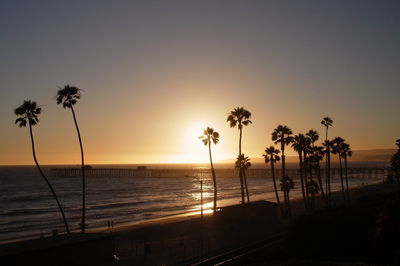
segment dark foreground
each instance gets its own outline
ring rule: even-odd
[[[281,218],[276,204],[264,201],[254,202],[248,204],[225,207],[214,215],[205,215],[202,220],[199,216],[165,220],[137,226],[130,226],[107,232],[80,235],[58,236],[54,238],[38,239],[0,246],[1,265],[189,265],[193,264],[208,265],[220,263],[235,265],[259,265],[272,264],[287,265],[327,264],[332,265],[345,263],[378,264],[390,264],[397,265],[399,261],[400,211],[398,193],[391,186],[375,185],[352,191],[352,201],[350,205],[341,205],[340,192],[335,195],[335,206],[327,208],[321,202],[317,202],[318,210],[311,213],[304,213],[302,202],[293,202],[293,209],[296,216],[290,221]]]
[[[348,206],[340,205],[319,210],[313,213],[295,218],[284,240],[271,245],[255,249],[226,264],[233,265],[306,265],[310,264],[323,265],[400,265],[400,203],[398,191],[383,186],[381,190],[365,193],[355,199],[353,203]]]

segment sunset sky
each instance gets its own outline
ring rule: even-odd
[[[220,133],[220,143],[213,149],[215,161],[237,156],[238,130],[230,128],[226,120],[227,115],[234,107],[242,106],[251,111],[253,124],[244,129],[243,150],[247,155],[259,157],[267,146],[271,145],[271,133],[278,124],[288,125],[296,133],[307,131],[312,128],[324,135],[324,129],[320,123],[322,117],[329,116],[335,121],[330,136],[341,136],[351,144],[353,149],[395,148],[394,141],[400,137],[400,1],[201,1],[2,1],[0,11],[0,48],[0,164],[33,164],[28,129],[16,126],[13,110],[27,98],[36,101],[44,108],[39,124],[34,127],[38,159],[43,164],[80,164],[80,152],[71,112],[56,105],[55,98],[58,87],[70,84],[82,89],[82,98],[75,108],[83,139],[87,163],[184,163],[208,161],[208,149],[197,139],[203,127],[210,126]]]

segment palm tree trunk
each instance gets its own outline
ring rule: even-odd
[[[281,155],[282,161],[282,180],[285,176],[285,162],[284,143],[282,138],[281,144],[281,148],[282,156]]]
[[[304,182],[303,169],[303,163],[302,152],[300,149],[299,154],[299,162],[300,172],[300,176],[302,192],[303,199],[305,207],[306,210],[307,208],[307,204],[305,190]]]
[[[340,169],[340,173],[341,183],[342,191],[344,202],[346,202],[346,197],[344,185],[343,175],[342,162],[340,154],[339,157],[339,161]]]
[[[305,192],[307,204],[307,209],[309,206],[310,202],[308,190],[308,182],[307,169],[308,167],[306,159],[307,159],[307,156],[305,151],[303,151],[303,168],[304,176]]]
[[[345,169],[345,173],[346,185],[346,190],[348,204],[350,202],[349,191],[348,178],[348,174],[347,159],[347,155],[344,156]]]
[[[85,229],[86,225],[85,220],[85,201],[86,195],[85,197],[86,192],[85,183],[85,175],[84,158],[84,154],[82,142],[79,128],[77,122],[74,110],[72,105],[71,104],[71,109],[78,136],[80,146],[81,154],[81,159],[82,179],[82,212],[81,231],[83,233],[85,233]]]
[[[32,126],[30,122],[27,123],[29,123],[29,127],[31,140],[33,157],[36,165],[42,177],[45,181],[50,189],[52,194],[56,201],[59,209],[62,215],[63,220],[65,225],[66,230],[68,234],[70,233],[68,225],[63,209],[55,192],[49,181],[41,169],[36,157],[34,141],[32,129]]]
[[[322,183],[321,170],[320,163],[318,160],[317,165],[317,167],[318,171],[317,176],[321,192],[321,195],[325,203],[327,203],[326,195],[325,194]]]
[[[211,168],[212,175],[213,179],[214,189],[214,199],[213,210],[214,214],[216,212],[217,204],[217,187],[215,171],[213,165],[211,150],[211,140],[209,140],[209,153]]]
[[[250,202],[249,193],[247,183],[246,171],[243,169],[243,177],[245,189],[246,190],[247,202]]]
[[[239,162],[239,173],[241,189],[242,204],[245,204],[244,187],[243,182],[243,175],[241,162]],[[241,146],[242,134],[242,130],[240,127],[239,132],[240,130],[239,145],[239,157],[241,154]]]
[[[327,192],[329,196],[328,197],[329,204],[331,204],[332,199],[331,196],[331,188],[330,171],[330,148],[328,148],[327,161],[327,176],[328,188],[328,192]]]
[[[282,205],[281,207],[280,199],[278,193],[278,191],[276,183],[275,174],[274,163],[271,157],[271,169],[273,182],[275,194],[277,201],[277,203],[280,209],[282,214],[283,214]]]

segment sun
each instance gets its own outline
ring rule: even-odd
[[[208,125],[204,122],[197,121],[199,122],[194,122],[190,124],[183,130],[182,135],[182,152],[184,162],[197,163],[203,163],[208,162],[209,158],[208,157],[208,151],[207,149],[199,138],[202,135],[203,131]]]

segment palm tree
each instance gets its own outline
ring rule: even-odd
[[[328,128],[331,127],[332,127],[333,121],[332,119],[328,117],[324,117],[322,121],[321,120],[321,124],[325,126],[326,128],[326,139],[324,140],[328,140]]]
[[[219,141],[219,133],[213,130],[215,129],[208,127],[207,128],[203,130],[203,135],[199,137],[206,146],[208,146],[209,152],[210,161],[212,177],[213,177],[214,191],[214,209],[213,207],[214,213],[216,212],[217,204],[217,189],[216,176],[215,171],[213,165],[211,150],[211,141],[215,146]]]
[[[76,128],[81,152],[82,186],[82,211],[81,232],[84,233],[85,231],[86,224],[85,221],[85,210],[86,196],[85,175],[84,154],[82,141],[79,128],[77,122],[75,112],[73,107],[81,97],[81,90],[73,86],[67,85],[58,90],[56,98],[57,104],[62,104],[63,108],[67,108],[71,109],[75,126]]]
[[[398,151],[392,156],[390,161],[391,167],[392,170],[394,171],[396,180],[397,180],[398,189],[399,195],[400,193],[400,139],[398,139],[397,141],[396,139],[396,144],[398,147]]]
[[[332,144],[331,141],[327,140],[322,144],[324,148],[323,153],[325,154],[326,162],[326,192],[328,204],[332,203],[331,202],[331,191],[330,172],[330,160],[331,148]]]
[[[345,140],[344,139],[340,137],[337,137],[333,139],[332,144],[333,142],[333,146],[332,153],[334,154],[338,154],[340,171],[341,184],[344,201],[346,201],[346,196],[345,192],[343,174],[342,159],[342,155],[343,145]]]
[[[344,143],[342,146],[342,156],[344,159],[345,169],[345,173],[346,187],[347,201],[350,202],[349,192],[348,177],[348,173],[347,158],[352,156],[352,151],[349,144],[348,143]]]
[[[302,192],[303,199],[305,206],[306,210],[307,208],[307,202],[305,190],[305,186],[303,172],[304,168],[303,170],[304,163],[303,165],[303,151],[305,147],[306,143],[306,138],[303,133],[302,135],[301,133],[297,135],[296,135],[293,137],[291,146],[297,153],[298,151],[299,160],[300,176]]]
[[[322,121],[321,120],[321,124],[325,126],[326,132],[326,136],[324,145],[326,149],[325,154],[327,155],[326,157],[325,164],[325,168],[326,174],[325,172],[326,184],[326,190],[328,197],[328,202],[332,201],[331,200],[330,178],[330,146],[328,140],[328,131],[329,127],[332,127],[333,121],[330,117],[324,117]]]
[[[290,217],[291,213],[290,199],[289,194],[291,189],[294,189],[294,183],[292,179],[290,177],[286,176],[281,179],[281,183],[280,185],[281,189],[284,193],[285,205],[286,212]]]
[[[282,178],[286,178],[285,171],[285,155],[284,150],[285,152],[285,146],[290,144],[292,141],[292,130],[286,126],[278,125],[277,127],[272,134],[272,139],[276,145],[277,144],[279,143],[281,144],[282,164]]]
[[[247,202],[250,202],[248,186],[247,185],[247,181],[246,172],[249,167],[251,167],[251,165],[250,158],[246,156],[243,154],[241,154],[241,155],[237,157],[237,159],[235,163],[235,167],[238,169],[240,169],[241,167],[243,174],[243,178],[245,190],[246,190]]]
[[[306,135],[310,140],[311,145],[314,149],[315,145],[314,142],[318,141],[319,137],[319,135],[317,131],[310,129],[306,134]]]
[[[270,163],[271,165],[271,170],[274,188],[275,194],[277,201],[277,203],[281,210],[282,212],[282,207],[280,202],[280,198],[279,198],[277,186],[276,184],[275,171],[274,167],[275,163],[279,161],[280,159],[279,155],[278,155],[280,151],[273,146],[268,147],[265,150],[265,154],[263,154],[263,156],[265,159],[265,163]]]
[[[227,122],[229,122],[231,128],[238,126],[239,132],[239,152],[238,157],[242,154],[241,146],[242,136],[242,132],[243,126],[246,126],[252,123],[251,119],[250,121],[251,114],[250,112],[242,107],[238,107],[231,111],[227,118]],[[243,175],[241,167],[241,164],[239,164],[240,168],[239,173],[241,188],[242,204],[246,203],[245,202],[245,199],[243,183]]]
[[[20,128],[25,127],[28,123],[30,135],[32,148],[33,158],[36,165],[38,169],[40,174],[45,181],[51,191],[52,194],[57,203],[59,209],[61,213],[65,226],[67,232],[69,235],[69,229],[68,225],[63,209],[57,196],[54,190],[49,181],[42,170],[37,160],[35,149],[35,145],[34,140],[32,126],[36,125],[39,121],[38,116],[41,112],[42,108],[38,107],[36,101],[27,100],[20,106],[13,111],[19,117],[14,121]]]
[[[322,183],[321,170],[320,163],[323,159],[324,153],[323,146],[315,146],[313,150],[313,155],[315,164],[316,172],[320,190],[321,190],[321,195],[326,204],[327,203],[327,199],[324,191]]]
[[[311,195],[311,209],[314,209],[315,205],[315,199],[314,201],[315,195],[316,194],[318,194],[320,189],[319,188],[318,184],[314,180],[310,180],[307,184],[307,193]]]

